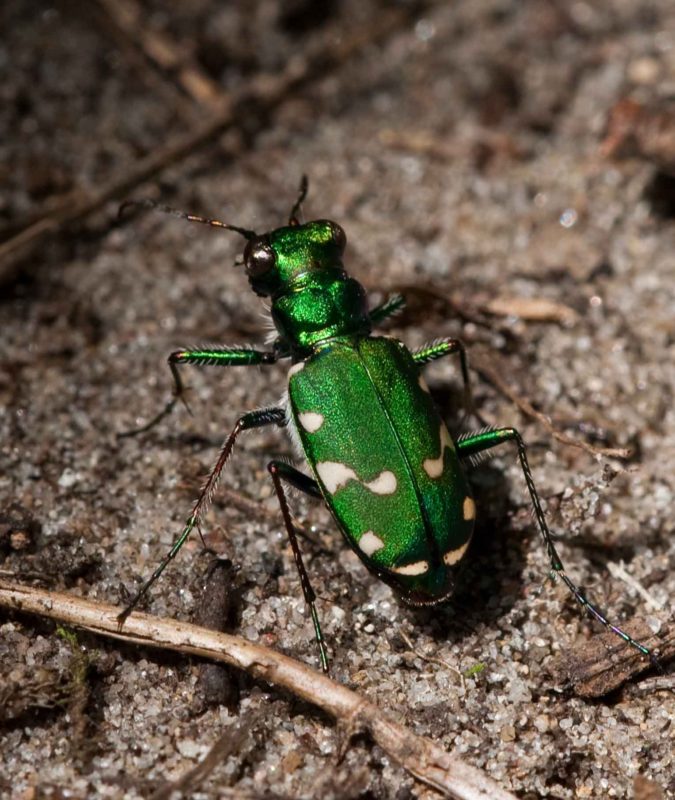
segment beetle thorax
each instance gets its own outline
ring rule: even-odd
[[[280,335],[295,352],[308,351],[324,340],[342,336],[367,335],[370,331],[366,294],[360,283],[349,277],[344,272],[322,271],[307,274],[304,280],[285,293],[273,300],[271,312],[273,321]]]
[[[362,286],[345,272],[342,261],[347,239],[342,228],[331,220],[315,220],[302,224],[292,224],[252,238],[244,251],[244,263],[251,286],[258,295],[272,298],[272,318],[281,338],[296,355],[306,354],[323,341],[338,337],[368,335],[371,329],[365,292]]]

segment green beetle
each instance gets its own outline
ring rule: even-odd
[[[614,625],[585,598],[566,574],[554,545],[530,471],[523,441],[515,428],[485,429],[453,440],[430,395],[420,371],[427,362],[452,354],[459,354],[467,404],[471,405],[466,354],[460,339],[442,339],[413,352],[397,339],[372,335],[373,327],[403,306],[399,295],[370,310],[363,287],[346,273],[342,260],[347,238],[342,228],[330,219],[299,224],[298,213],[308,187],[305,178],[287,225],[265,234],[145,202],[149,206],[192,220],[237,232],[248,240],[242,260],[253,292],[271,300],[271,315],[277,334],[271,349],[264,351],[246,347],[219,347],[175,351],[168,359],[175,383],[173,397],[156,417],[132,434],[149,430],[170,412],[184,391],[178,364],[233,366],[265,365],[289,358],[287,398],[283,404],[246,413],[235,423],[177,541],[119,617],[121,625],[179,550],[203,514],[239,434],[246,429],[273,424],[287,428],[312,474],[308,475],[284,461],[272,460],[268,465],[295,558],[306,603],[311,612],[323,670],[328,670],[328,660],[312,589],[296,537],[283,486],[283,481],[325,502],[345,538],[369,570],[391,586],[412,606],[443,603],[454,590],[456,572],[469,547],[477,510],[464,471],[465,462],[506,441],[514,441],[553,573],[562,579],[580,604],[599,621],[646,656],[650,651]]]

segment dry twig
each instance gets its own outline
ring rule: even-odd
[[[463,686],[465,685],[465,678],[462,672],[447,662],[441,659],[428,656],[416,648],[408,635],[401,629],[399,631],[399,635],[404,642],[408,647],[411,653],[428,663],[436,664],[454,673]]]
[[[161,73],[173,72],[182,91],[200,105],[206,108],[216,109],[223,99],[224,92],[217,82],[213,81],[185,50],[171,40],[169,36],[142,23],[144,10],[136,0],[98,0],[98,4],[103,11],[110,32],[135,62],[145,61]],[[170,87],[174,84],[163,84]]]
[[[636,591],[646,602],[649,608],[654,611],[663,611],[666,606],[661,602],[651,593],[633,576],[626,570],[622,559],[619,563],[612,562],[608,562],[606,566],[611,575],[616,578],[623,581],[630,587]]]
[[[592,455],[619,458],[626,458],[630,456],[630,450],[623,448],[604,448],[596,447],[584,441],[571,436],[559,430],[551,421],[548,416],[537,410],[528,400],[513,389],[501,376],[497,370],[486,357],[472,356],[470,365],[488,382],[502,394],[512,401],[523,413],[539,422],[549,433],[552,437],[564,444],[582,449]]]
[[[630,696],[635,696],[651,694],[662,691],[675,693],[675,675],[662,675],[644,679],[638,683],[630,685],[627,689]]]
[[[258,723],[259,713],[241,720],[234,730],[229,730],[218,739],[203,759],[196,766],[185,773],[177,780],[167,782],[161,786],[152,794],[150,800],[169,800],[174,792],[179,792],[183,795],[196,790],[200,785],[217,767],[221,763],[234,754],[240,754],[242,746],[250,736],[252,728]]]
[[[41,615],[102,635],[144,646],[151,646],[224,662],[274,686],[281,687],[323,710],[334,718],[349,737],[358,733],[368,733],[379,746],[413,776],[446,796],[460,800],[515,800],[514,796],[500,787],[485,774],[444,750],[428,738],[416,735],[384,713],[372,702],[301,663],[270,649],[238,637],[206,629],[186,623],[134,612],[120,630],[117,618],[120,609],[72,595],[48,591],[0,580],[0,607]]]
[[[571,307],[559,302],[540,297],[521,297],[506,295],[499,295],[490,299],[484,306],[485,310],[491,314],[498,316],[514,316],[524,320],[542,322],[553,322],[568,325],[574,322],[577,318],[577,313]]]
[[[474,125],[470,129],[454,135],[438,135],[432,132],[422,131],[397,131],[390,129],[380,131],[379,138],[383,146],[396,150],[426,155],[441,161],[453,161],[474,157],[483,149],[490,153],[513,159],[521,159],[525,154],[525,148],[511,135],[482,126]]]
[[[552,668],[556,680],[567,684],[578,697],[595,698],[601,697],[615,690],[635,676],[652,668],[652,662],[625,644],[616,645],[616,637],[611,631],[591,638],[580,647],[572,648],[559,656]],[[659,663],[664,664],[675,656],[675,638],[669,628],[664,627],[657,636],[643,620],[636,618],[628,624],[622,624],[623,628],[632,636],[650,647],[659,659]]]

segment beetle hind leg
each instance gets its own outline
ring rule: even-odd
[[[462,437],[457,443],[457,454],[463,459],[474,458],[483,452],[508,441],[515,442],[521,467],[529,493],[534,513],[550,562],[552,576],[560,578],[583,609],[609,630],[649,659],[658,667],[658,661],[651,651],[620,628],[609,621],[602,611],[590,602],[567,575],[549,530],[528,462],[525,445],[518,431],[511,427],[490,429]]]
[[[321,629],[315,602],[316,595],[311,585],[308,574],[304,565],[295,530],[283,486],[282,480],[314,497],[322,497],[319,487],[317,482],[284,461],[274,460],[269,462],[268,469],[272,478],[296,564],[305,601],[310,611],[315,632],[315,636],[319,650],[321,666],[324,673],[328,673],[328,659],[326,646]]]

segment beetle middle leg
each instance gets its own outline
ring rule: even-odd
[[[274,460],[269,462],[268,469],[272,478],[296,564],[305,601],[310,611],[314,628],[316,640],[319,648],[321,665],[323,672],[328,673],[328,660],[326,647],[320,625],[315,603],[316,595],[311,585],[302,557],[285,494],[281,481],[283,480],[311,496],[321,498],[322,494],[316,481],[285,462]]]
[[[118,621],[121,626],[129,615],[180,550],[194,528],[198,527],[200,519],[211,500],[221,473],[229,458],[237,438],[242,431],[271,424],[282,426],[286,424],[285,410],[280,407],[271,407],[250,412],[240,417],[232,431],[223,444],[217,462],[203,486],[183,529],[180,535],[150,577],[142,586],[122,612],[118,616]]]
[[[525,445],[518,431],[510,426],[462,436],[456,443],[457,453],[462,459],[468,459],[508,441],[515,442],[521,467],[526,483],[537,523],[550,561],[552,577],[560,577],[581,607],[604,626],[658,665],[655,655],[646,647],[634,639],[619,627],[611,623],[604,614],[585,597],[565,572],[564,566],[558,553],[544,515],[528,462]]]
[[[423,366],[433,361],[455,353],[459,353],[464,392],[465,417],[472,415],[482,424],[487,425],[476,408],[474,403],[468,367],[468,360],[464,343],[459,339],[449,338],[438,340],[424,346],[412,354],[414,360],[417,365]]]
[[[372,309],[368,315],[372,325],[378,325],[383,321],[399,312],[405,305],[405,298],[400,294],[394,294]]]

